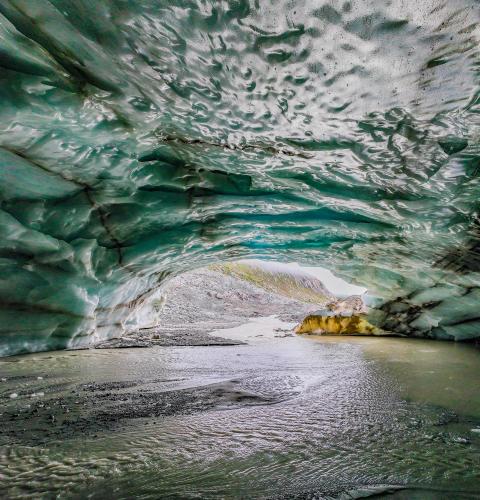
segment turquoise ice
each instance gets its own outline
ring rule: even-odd
[[[205,0],[2,0],[0,12],[0,354],[81,346],[151,322],[162,284],[171,275],[216,261],[255,257],[319,265],[367,288],[384,302],[375,313],[378,324],[406,335],[462,340],[480,336],[480,142],[479,8],[475,0],[379,2],[256,0],[209,1]]]

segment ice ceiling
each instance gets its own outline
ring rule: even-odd
[[[426,337],[464,339],[480,336],[480,187],[480,11],[477,0],[332,1],[298,0],[4,0],[0,1],[0,354],[79,346],[155,320],[155,297],[167,276],[215,261],[264,256],[322,266],[367,287],[385,300],[378,313],[384,327]]]

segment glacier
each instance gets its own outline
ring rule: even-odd
[[[174,275],[215,262],[259,258],[321,266],[350,281],[367,287],[379,300],[370,318],[377,326],[409,336],[464,341],[480,337],[480,75],[478,2],[472,0],[379,2],[295,0],[235,0],[212,2],[205,0],[1,0],[0,13],[0,355],[84,346],[154,322],[162,285]]]

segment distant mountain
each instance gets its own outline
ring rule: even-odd
[[[287,265],[265,261],[249,260],[218,264],[210,267],[225,274],[230,275],[249,282],[256,286],[269,292],[279,294],[292,299],[313,304],[324,305],[335,298],[318,278],[300,270],[294,269]]]

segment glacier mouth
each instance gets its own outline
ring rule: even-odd
[[[155,322],[155,304],[168,277],[214,262],[250,257],[295,261],[325,267],[367,288],[380,298],[375,316],[378,326],[412,336],[466,341],[480,336],[480,106],[479,9],[476,1],[460,0],[442,3],[432,0],[384,3],[300,0],[236,0],[216,2],[201,0],[74,0],[2,0],[0,12],[0,355],[82,346]]]

